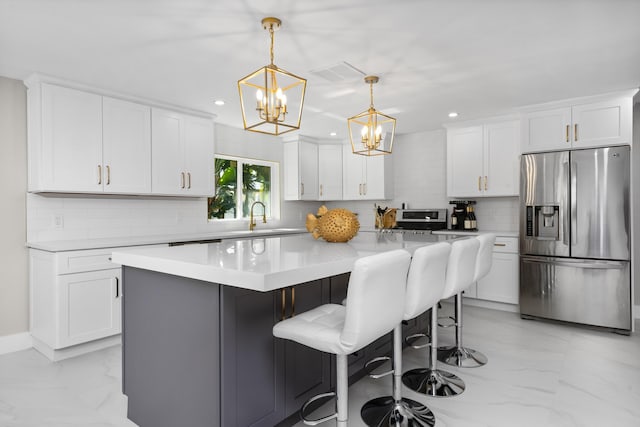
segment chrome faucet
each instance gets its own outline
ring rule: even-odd
[[[250,211],[250,219],[249,230],[251,231],[255,228],[256,224],[254,217],[253,210],[255,205],[258,204],[262,205],[263,209],[263,223],[267,223],[266,216],[266,209],[265,204],[259,201],[255,201],[251,206]]]

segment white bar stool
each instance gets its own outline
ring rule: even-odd
[[[402,371],[402,326],[400,322],[394,329],[393,370],[382,375],[393,374],[392,395],[376,398],[367,402],[361,409],[361,417],[368,426],[393,426],[398,427],[411,426],[416,427],[431,426],[435,425],[435,417],[430,409],[421,403],[402,397],[401,391]],[[404,308],[404,320],[410,320],[423,313],[438,303],[444,289],[446,268],[451,248],[450,244],[444,242],[419,248],[414,252],[406,282],[406,292]]]
[[[456,344],[451,347],[440,347],[438,350],[438,360],[453,366],[464,367],[477,367],[485,365],[488,360],[484,354],[476,350],[462,346],[462,329],[463,325],[462,314],[462,290],[455,297],[455,316],[454,323],[456,330]],[[491,270],[493,249],[497,237],[493,234],[483,234],[476,237],[480,244],[475,264],[475,271],[473,279],[469,284],[469,286],[487,274]]]
[[[411,257],[407,251],[400,249],[362,258],[356,261],[350,277],[347,293],[347,305],[326,304],[277,323],[273,329],[274,336],[295,341],[312,348],[336,355],[337,369],[336,393],[327,393],[316,396],[308,400],[301,409],[301,416],[304,424],[315,425],[333,419],[337,419],[337,426],[347,426],[348,416],[348,381],[347,356],[369,344],[392,330],[402,321],[405,297],[405,285]],[[311,403],[331,395],[335,395],[337,410],[334,414],[315,420],[308,419],[305,411]]]
[[[435,397],[449,397],[461,394],[465,389],[464,381],[452,373],[437,368],[437,316],[437,300],[432,307],[430,332],[431,332],[430,354],[428,368],[421,368],[408,371],[402,376],[403,383],[412,390]],[[451,250],[447,265],[445,284],[443,292],[439,299],[445,299],[460,292],[472,282],[479,243],[477,239],[473,238],[452,242]]]

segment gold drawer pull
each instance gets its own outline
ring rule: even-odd
[[[508,245],[504,243],[494,243],[494,246],[500,247],[504,247]]]

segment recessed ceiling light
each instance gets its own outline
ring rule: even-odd
[[[457,117],[458,115],[458,113],[456,112],[450,112],[448,115],[448,117],[453,118]]]
[[[338,134],[336,132],[332,132],[331,131],[330,136],[335,136]]]
[[[223,100],[215,100],[214,103],[215,105],[220,106],[221,106],[225,105],[225,101]]]

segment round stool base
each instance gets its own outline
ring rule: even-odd
[[[465,389],[465,385],[463,380],[457,376],[449,372],[437,369],[434,370],[421,368],[408,371],[403,374],[402,379],[403,383],[410,389],[423,394],[434,397],[450,397],[460,395]]]
[[[462,347],[463,348],[453,347],[440,347],[438,350],[438,360],[449,365],[465,368],[479,367],[485,365],[488,360],[486,356],[480,352],[473,349]]]
[[[423,404],[409,399],[404,398],[397,403],[391,396],[386,396],[371,400],[364,405],[361,410],[361,416],[366,425],[380,427],[384,426],[403,427],[433,427],[435,424],[435,417],[431,410]]]

